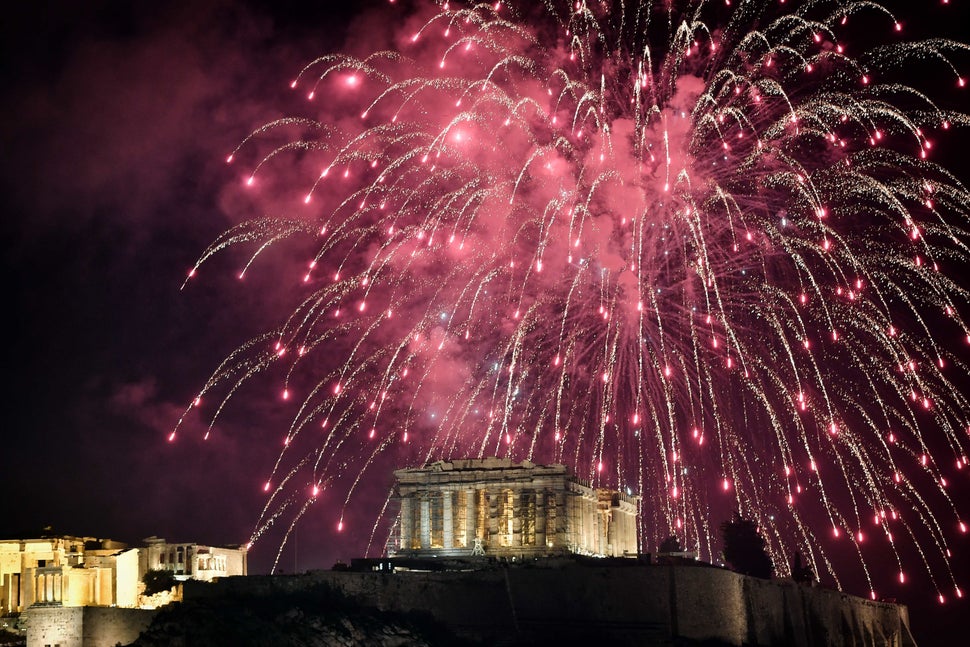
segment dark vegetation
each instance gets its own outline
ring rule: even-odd
[[[807,565],[803,564],[801,553],[795,553],[791,567],[791,576],[794,581],[801,583],[808,584],[813,582],[816,580],[815,575],[811,568]]]
[[[9,631],[4,628],[0,628],[0,647],[25,647],[26,643],[26,636],[22,634]]]
[[[765,579],[771,578],[774,567],[771,559],[766,550],[766,543],[754,521],[743,517],[736,511],[733,519],[722,523],[720,527],[724,544],[723,555],[725,560],[735,572]]]
[[[149,596],[161,592],[170,590],[177,582],[175,576],[171,571],[162,569],[151,569],[146,572],[142,580],[145,586],[145,595]]]
[[[269,645],[287,647],[371,645],[385,647],[456,645],[468,645],[425,614],[385,612],[363,606],[324,585],[319,585],[310,589],[266,595],[229,594],[211,598],[196,598],[164,608],[154,619],[152,623],[130,647],[191,647],[195,645],[237,647],[261,647]]]
[[[658,548],[658,553],[662,554],[667,553],[678,553],[683,551],[678,537],[671,535],[661,542]]]

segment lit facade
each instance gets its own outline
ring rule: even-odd
[[[110,606],[133,607],[138,603],[138,550],[128,548],[124,543],[87,537],[62,536],[27,540],[0,540],[0,614],[20,613],[33,604],[69,606]]]
[[[237,546],[209,546],[192,543],[169,543],[163,538],[151,537],[144,540],[145,546],[139,552],[139,570],[141,577],[149,570],[171,570],[177,580],[192,579],[210,581],[222,577],[247,574],[247,551],[245,547]]]
[[[572,553],[601,556],[635,555],[638,551],[637,516],[639,497],[608,489],[591,487],[570,474],[564,465],[536,465],[530,462],[512,463],[510,459],[489,458],[435,462],[423,468],[396,470],[396,495],[400,505],[396,554],[403,555],[531,557]]]
[[[0,540],[0,615],[22,612],[33,605],[70,607],[103,606],[132,608],[141,606],[150,608],[180,598],[180,586],[174,593],[151,600],[141,594],[144,574],[150,569],[171,570],[177,580],[194,579],[209,581],[226,576],[247,574],[247,550],[242,546],[217,547],[188,543],[171,544],[154,536],[145,540],[146,547],[132,548],[119,542],[88,537],[60,536],[34,539]]]

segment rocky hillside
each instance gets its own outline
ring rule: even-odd
[[[394,614],[363,607],[323,586],[311,590],[270,596],[229,596],[212,599],[202,599],[173,604],[159,612],[149,628],[129,647],[258,646],[272,645],[283,647],[351,646],[368,645],[385,647],[459,645],[466,644],[428,617],[416,614]]]

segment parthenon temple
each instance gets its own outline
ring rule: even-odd
[[[571,553],[618,557],[638,553],[637,516],[639,497],[611,489],[594,488],[571,475],[564,465],[536,465],[528,461],[514,463],[509,459],[488,458],[434,462],[423,467],[395,471],[397,497],[400,503],[398,554],[416,556],[470,556],[533,557]]]

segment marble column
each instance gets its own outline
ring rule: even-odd
[[[441,493],[443,500],[442,505],[443,533],[443,545],[444,549],[450,549],[454,547],[453,502],[454,492],[450,490],[446,490]]]
[[[474,546],[475,538],[477,535],[478,512],[477,499],[477,492],[474,488],[466,491],[466,547],[470,548]]]
[[[420,500],[420,549],[425,550],[430,549],[430,502],[425,493]]]
[[[536,500],[536,517],[535,521],[536,527],[536,548],[545,551],[546,547],[546,490],[537,490],[535,494]]]
[[[412,546],[413,513],[412,499],[409,495],[401,498],[400,527],[400,548],[403,550],[410,550]]]

